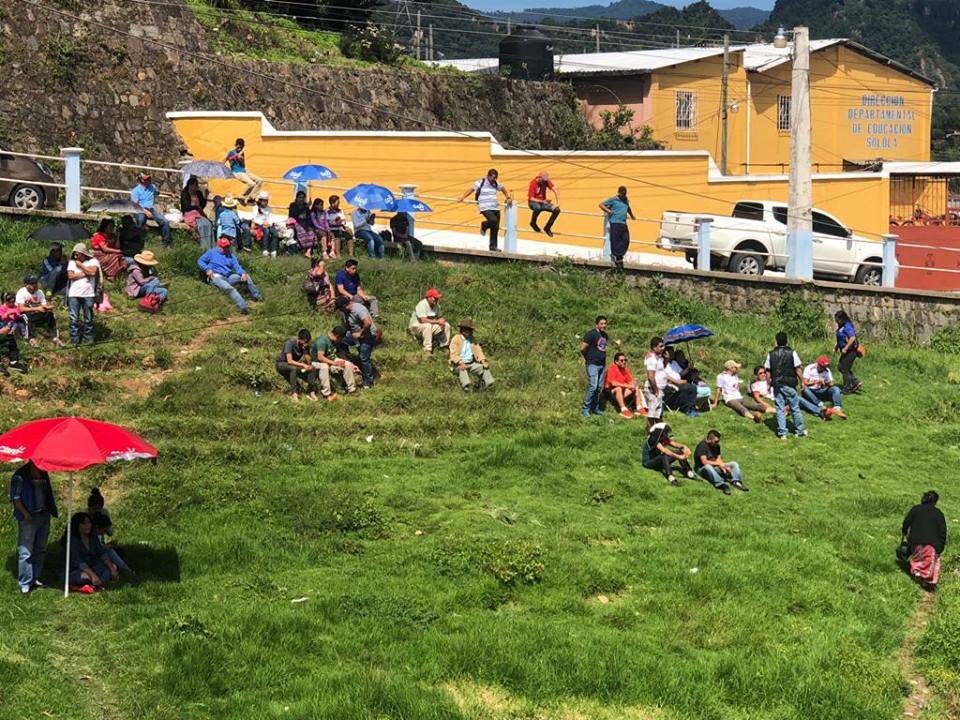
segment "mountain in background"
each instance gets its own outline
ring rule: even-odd
[[[765,22],[770,16],[770,11],[752,7],[736,7],[734,8],[717,10],[718,14],[732,24],[736,29],[741,30],[751,29]]]
[[[517,22],[540,22],[548,18],[556,20],[573,19],[604,19],[628,21],[666,9],[678,9],[671,6],[649,0],[619,0],[608,5],[595,4],[569,8],[530,8],[516,12],[500,12],[493,15]],[[735,29],[749,29],[767,20],[771,12],[752,7],[738,7],[734,8],[715,10],[718,14],[730,23]]]

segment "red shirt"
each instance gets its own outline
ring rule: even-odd
[[[532,200],[538,202],[546,202],[546,189],[554,190],[554,184],[549,180],[546,181],[545,187],[541,187],[540,179],[539,176],[530,181],[528,192],[528,200]]]
[[[604,387],[607,388],[613,387],[614,384],[625,385],[633,385],[634,381],[633,377],[628,368],[613,364],[607,369]]]

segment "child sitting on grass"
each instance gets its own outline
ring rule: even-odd
[[[0,374],[9,375],[7,367],[24,374],[28,371],[26,365],[20,361],[20,356],[15,333],[20,330],[21,335],[26,336],[27,332],[26,321],[21,310],[16,306],[15,295],[6,292],[3,296],[3,303],[0,307],[0,354],[6,354],[8,358],[8,366],[0,362]]]
[[[112,521],[105,509],[105,501],[99,489],[95,487],[91,491],[88,501],[88,511],[93,523],[93,532],[97,537],[111,562],[120,570],[133,573],[132,569],[128,566],[119,554],[115,546],[109,539],[113,534]]]

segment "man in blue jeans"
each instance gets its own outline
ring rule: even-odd
[[[51,517],[57,517],[58,513],[48,473],[37,468],[33,463],[28,461],[12,476],[10,486],[10,500],[13,506],[13,514],[19,526],[17,547],[18,559],[18,582],[21,594],[26,595],[36,588],[43,586],[40,580],[45,558]]]
[[[130,195],[132,201],[138,204],[144,209],[145,213],[137,213],[134,217],[137,227],[143,227],[148,218],[153,220],[159,228],[164,246],[171,247],[170,224],[155,205],[156,197],[161,193],[156,185],[152,183],[152,176],[147,173],[139,173],[137,177],[138,183],[131,191]]]
[[[777,346],[767,355],[764,365],[770,372],[774,393],[778,437],[785,440],[787,436],[785,405],[790,405],[794,422],[794,432],[797,437],[807,436],[801,411],[800,395],[797,389],[797,384],[802,378],[802,364],[797,353],[789,347],[786,333],[780,332],[776,337]]]
[[[847,416],[842,409],[842,397],[840,388],[835,385],[830,367],[830,357],[821,355],[816,362],[805,367],[802,376],[803,387],[802,398],[808,401],[825,418],[835,416],[845,420]],[[823,405],[825,400],[831,401],[832,407],[827,408]]]
[[[368,309],[362,302],[341,296],[335,300],[335,309],[343,314],[344,319],[349,331],[346,340],[348,344],[354,344],[358,347],[359,363],[365,390],[373,387],[377,372],[372,361],[373,350],[378,341],[379,332]]]
[[[607,318],[601,315],[596,318],[594,328],[584,334],[580,344],[580,351],[585,361],[587,385],[581,412],[582,417],[603,414],[599,407],[600,396],[603,384],[608,340],[606,332]]]
[[[737,462],[733,461],[727,462],[722,458],[720,444],[720,434],[716,429],[711,429],[704,440],[699,443],[694,452],[695,467],[698,474],[709,481],[714,487],[727,495],[731,494],[729,485],[732,485],[742,491],[747,492],[748,488],[743,485],[741,471]]]
[[[384,250],[383,239],[373,227],[375,220],[375,215],[367,209],[358,207],[351,215],[355,237],[364,241],[366,244],[369,258],[384,258]]]
[[[227,293],[232,301],[236,304],[242,314],[249,314],[249,307],[235,287],[241,284],[245,286],[253,302],[257,302],[262,299],[259,291],[249,276],[231,252],[231,241],[224,236],[217,240],[217,247],[209,249],[198,259],[197,264],[209,279],[210,284]]]

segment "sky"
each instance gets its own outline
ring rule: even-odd
[[[534,7],[566,8],[597,4],[610,4],[611,0],[461,0],[468,6],[478,10],[487,11],[497,10],[516,11]],[[711,5],[717,9],[723,9],[746,6],[769,10],[773,8],[774,0],[711,0]],[[664,4],[682,7],[689,3],[682,0],[657,0]]]

